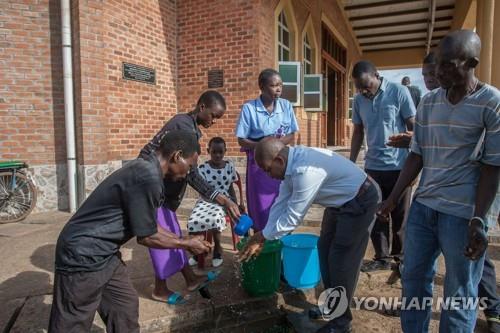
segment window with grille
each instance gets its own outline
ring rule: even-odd
[[[351,80],[349,80],[348,87],[348,97],[349,101],[348,110],[348,119],[352,119],[352,112],[354,97],[356,90],[354,86],[354,82]]]
[[[284,11],[279,14],[278,25],[278,61],[290,61],[290,50],[291,46],[290,39],[291,39],[290,35],[290,31],[288,27],[286,17]]]
[[[303,46],[303,62],[304,74],[312,74],[313,72],[313,53],[311,45],[309,42],[308,34],[306,33],[304,37]]]
[[[340,65],[345,68],[347,61],[347,53],[345,48],[338,42],[330,31],[327,27],[323,26],[322,29],[322,49],[336,61]]]

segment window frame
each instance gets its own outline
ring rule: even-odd
[[[323,89],[324,81],[323,74],[304,74],[304,85],[303,83],[304,90],[303,92],[304,96],[307,95],[319,95],[319,107],[315,108],[309,108],[305,107],[305,96],[304,99],[304,110],[308,112],[322,112],[324,107],[323,104]],[[308,78],[318,78],[319,80],[319,91],[305,91],[305,85],[306,87],[305,80]]]
[[[310,42],[309,41],[308,35],[309,34],[305,33],[303,41],[303,61],[304,75],[313,74],[314,70],[313,65],[313,47],[312,47]],[[307,54],[307,49],[309,50],[310,58],[309,60],[306,56]],[[310,68],[310,72],[307,72],[307,66],[308,64]]]
[[[295,102],[290,101],[291,105],[295,107],[296,107],[301,105],[302,95],[302,90],[301,92],[302,86],[302,63],[298,61],[279,61],[278,64],[278,72],[279,70],[281,65],[286,65],[288,66],[292,65],[296,66],[296,74],[297,82],[283,82],[283,87],[288,86],[295,86],[297,101]]]
[[[289,28],[284,8],[280,13],[278,17],[278,42],[277,40],[278,46],[278,62],[286,61],[290,61],[291,57],[291,33]],[[288,45],[286,45],[283,36],[285,30],[288,34]],[[284,50],[288,51],[288,59],[286,60],[283,58]]]

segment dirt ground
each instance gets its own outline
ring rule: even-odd
[[[372,311],[362,310],[360,311],[354,311],[354,327],[357,332],[372,332],[395,333],[403,332],[401,331],[399,318],[388,316],[384,313],[379,311]],[[386,272],[380,273],[371,274],[361,273],[356,293],[357,297],[368,297],[373,296],[377,297],[386,296],[401,296],[401,286],[400,282],[390,286],[386,282],[390,274]],[[442,255],[439,259],[438,272],[435,277],[434,298],[443,294],[444,272],[444,261]],[[500,244],[490,244],[488,251],[497,268],[499,267],[500,253]],[[484,315],[481,311],[479,314],[475,332],[487,333],[487,326]],[[439,321],[439,312],[434,311],[432,315],[430,332],[438,333]],[[369,259],[374,250],[369,246],[365,258]],[[497,270],[497,287],[498,289],[499,276]]]

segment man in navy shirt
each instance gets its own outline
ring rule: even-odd
[[[153,248],[181,248],[196,254],[208,252],[210,245],[199,238],[180,238],[176,235],[157,227],[156,218],[156,209],[162,204],[164,190],[163,179],[177,181],[185,179],[190,169],[196,164],[200,148],[195,135],[185,131],[172,131],[165,135],[155,153],[132,161],[106,178],[90,195],[62,230],[57,242],[56,251],[54,294],[49,328],[49,332],[89,332],[96,310],[106,324],[107,332],[139,332],[137,294],[130,281],[119,251],[120,247],[135,236],[139,244]]]

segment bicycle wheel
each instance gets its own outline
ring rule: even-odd
[[[36,205],[36,189],[33,183],[24,173],[17,171],[16,174],[16,183],[14,188],[12,190],[12,172],[5,171],[7,172],[0,172],[0,223],[9,223],[21,221],[28,216]]]

